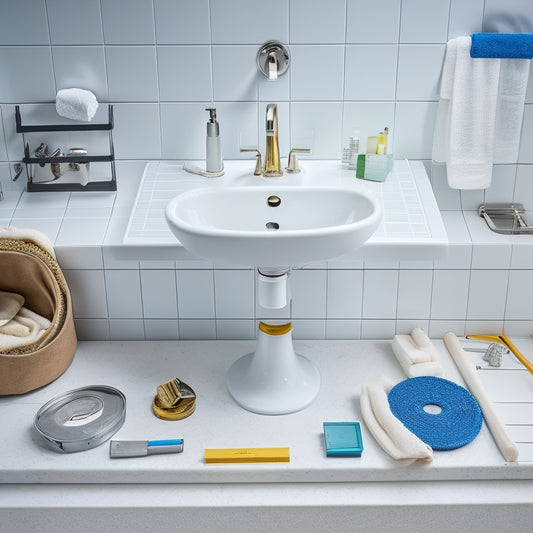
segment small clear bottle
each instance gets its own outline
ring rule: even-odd
[[[359,130],[354,129],[352,135],[353,136],[348,137],[345,146],[343,147],[342,160],[342,164],[346,166],[349,169],[354,169],[356,168],[358,153],[359,155]]]

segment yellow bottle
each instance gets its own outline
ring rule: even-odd
[[[385,155],[387,152],[388,137],[389,129],[388,127],[385,127],[383,132],[380,132],[378,135],[377,147],[376,154],[381,155]]]

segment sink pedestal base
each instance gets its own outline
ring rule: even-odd
[[[256,351],[237,360],[230,368],[227,375],[227,385],[230,393],[236,402],[244,408],[255,413],[271,415],[286,414],[299,411],[308,406],[318,394],[320,387],[320,375],[313,363],[306,358],[295,353],[292,342],[291,323],[273,326],[260,322],[258,340]]]

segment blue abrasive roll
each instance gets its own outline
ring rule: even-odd
[[[527,33],[508,34],[492,33],[474,33],[471,35],[472,43],[470,53],[471,58],[512,58],[533,59],[533,33]]]
[[[399,383],[392,388],[388,396],[389,404],[392,412],[410,431],[435,450],[452,450],[463,446],[471,442],[478,434],[482,426],[483,418],[481,410],[477,402],[468,390],[446,379],[430,376],[423,376],[408,379]],[[441,408],[440,412],[436,414],[423,410],[425,406],[435,405]]]

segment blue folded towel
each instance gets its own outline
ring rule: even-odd
[[[474,33],[471,35],[472,41],[470,56],[473,58],[508,58],[533,59],[533,33],[518,33],[514,34],[492,33]]]

